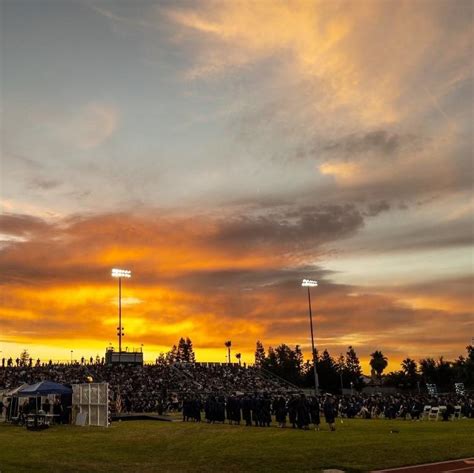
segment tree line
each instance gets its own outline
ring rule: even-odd
[[[388,359],[379,349],[373,352],[370,359],[371,377],[369,384],[411,390],[418,390],[427,384],[436,384],[439,391],[447,391],[452,390],[455,383],[464,383],[465,388],[474,388],[474,347],[470,345],[466,347],[467,356],[459,356],[455,361],[447,361],[442,357],[436,360],[432,358],[421,359],[417,362],[409,357],[401,361],[401,369],[384,375],[384,371],[388,365]],[[267,353],[261,342],[257,340],[255,354],[255,364],[260,367],[302,388],[314,387],[313,360],[304,361],[300,346],[296,345],[294,349],[283,343],[275,348],[269,347]],[[330,392],[339,392],[343,389],[361,389],[365,384],[359,359],[353,347],[349,346],[346,353],[335,358],[325,349],[321,354],[315,351],[315,356],[320,388]]]
[[[275,348],[269,347],[267,353],[261,342],[257,340],[255,354],[255,365],[264,369],[302,388],[309,388],[314,386],[313,360],[304,361],[300,345],[296,345],[294,349],[284,343]],[[362,371],[359,359],[353,347],[349,346],[345,355],[341,354],[336,360],[325,350],[320,354],[316,350],[315,355],[320,388],[327,391],[335,392],[340,391],[341,387],[358,389],[364,386]]]

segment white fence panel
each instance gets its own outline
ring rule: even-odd
[[[79,425],[109,427],[109,402],[108,383],[86,383],[84,384],[76,384],[72,386],[73,390],[73,422]]]

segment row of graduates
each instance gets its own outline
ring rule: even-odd
[[[204,407],[205,420],[209,423],[224,423],[226,419],[231,424],[240,424],[243,419],[247,426],[269,427],[272,421],[272,413],[279,427],[285,427],[288,419],[293,428],[308,429],[311,423],[319,430],[321,405],[318,398],[312,396],[307,398],[304,394],[293,395],[288,398],[281,396],[271,399],[267,393],[260,394],[239,396],[234,394],[228,397],[209,395],[205,400],[204,405],[198,398],[192,397],[183,399],[183,421],[201,421],[201,411]],[[333,397],[328,394],[323,401],[323,410],[325,418],[331,429],[335,431],[335,421],[336,411]]]

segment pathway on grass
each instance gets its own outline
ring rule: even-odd
[[[398,472],[403,473],[474,473],[474,458],[467,458],[469,459],[464,459],[452,461],[448,461],[412,466],[373,471],[372,473],[394,473]]]

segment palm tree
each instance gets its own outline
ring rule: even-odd
[[[409,358],[407,358],[403,360],[401,364],[402,370],[405,374],[406,376],[410,378],[414,378],[417,374],[417,363],[413,360]]]
[[[237,358],[239,365],[240,367],[241,365],[241,353],[238,353],[234,356]]]
[[[418,386],[418,390],[420,390],[419,381],[420,381],[420,377],[418,373],[418,367],[416,362],[413,359],[407,358],[401,362],[402,371],[405,376],[406,381],[408,386],[412,386],[416,383]]]
[[[225,342],[225,346],[227,347],[228,353],[228,362],[230,365],[231,361],[231,358],[230,351],[232,344],[233,343],[229,340]]]
[[[370,365],[372,368],[376,373],[378,378],[380,378],[382,374],[382,373],[387,366],[388,365],[388,361],[387,357],[383,355],[384,354],[380,351],[375,351],[375,352],[371,354],[372,360],[371,358]]]

